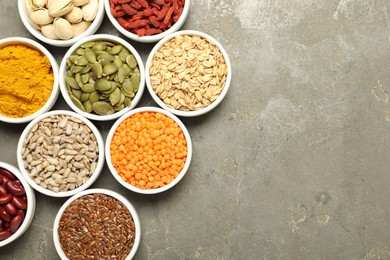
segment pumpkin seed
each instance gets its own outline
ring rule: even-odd
[[[109,81],[105,79],[100,79],[96,81],[95,86],[96,90],[102,91],[106,91],[110,89],[111,89],[111,85],[110,81]]]
[[[107,102],[103,101],[99,101],[92,104],[92,109],[96,114],[103,115],[109,115],[114,113],[115,111],[113,107]]]
[[[126,63],[128,64],[131,69],[132,69],[136,68],[137,64],[137,62],[135,58],[132,54],[128,54],[130,55],[127,55],[126,59]]]
[[[123,47],[121,45],[117,45],[113,47],[112,47],[110,51],[110,54],[115,55],[119,54],[122,50]]]
[[[103,72],[103,68],[101,63],[97,62],[95,62],[92,66],[92,72],[95,77],[99,79],[100,78],[102,77]]]
[[[75,79],[76,78],[74,78],[70,76],[66,76],[65,79],[66,84],[73,89],[80,89],[80,88],[77,83]]]
[[[84,102],[83,105],[85,112],[89,112],[88,113],[92,112],[92,104],[88,101],[90,100],[88,100]]]
[[[103,67],[103,75],[110,75],[118,71],[118,66],[116,64],[112,63],[108,64]]]
[[[83,43],[81,46],[81,48],[85,48],[83,49],[89,48],[93,48],[91,47],[95,46],[96,42],[91,41],[89,42]]]
[[[113,106],[119,103],[119,102],[121,98],[121,93],[119,88],[115,88],[115,90],[110,94],[109,99],[110,102],[112,106]]]
[[[98,92],[94,91],[96,92],[92,92],[89,96],[89,100],[91,104],[95,103],[95,102],[99,101],[100,96]]]
[[[90,93],[95,92],[95,86],[93,84],[89,83],[86,83],[88,84],[83,84],[85,85],[81,86],[81,90],[86,93]]]
[[[96,56],[95,52],[88,48],[88,49],[85,50],[85,58],[91,63],[95,63],[96,61]]]

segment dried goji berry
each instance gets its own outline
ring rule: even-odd
[[[122,7],[123,10],[126,14],[131,15],[135,15],[138,11],[133,8],[128,4],[123,4]]]
[[[142,14],[143,14],[144,17],[148,17],[154,14],[153,10],[151,9],[145,9]]]
[[[145,0],[137,0],[137,1],[142,7],[147,9],[148,7],[149,9],[149,3]]]
[[[134,0],[133,0],[130,5],[132,7],[137,10],[140,10],[142,7],[138,1]]]

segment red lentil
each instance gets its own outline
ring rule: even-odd
[[[127,30],[140,36],[146,36],[158,34],[170,28],[173,24],[177,22],[183,10],[185,0],[110,0],[110,10],[112,15],[117,19],[121,26]]]
[[[183,132],[178,124],[171,118],[159,112],[141,112],[133,115],[123,121],[117,128],[112,140],[110,147],[111,160],[114,167],[123,180],[138,188],[145,189],[151,189],[158,188],[170,183],[182,170],[186,161],[187,153],[187,143]]]

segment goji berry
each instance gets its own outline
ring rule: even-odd
[[[158,34],[166,30],[179,20],[183,10],[185,0],[110,0],[110,10],[113,16],[118,19],[121,26],[127,30],[140,36]]]

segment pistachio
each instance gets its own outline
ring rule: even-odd
[[[69,13],[65,14],[64,18],[70,22],[71,24],[75,24],[81,22],[83,18],[83,14],[81,8],[77,7],[73,7]]]
[[[90,0],[89,2],[81,7],[83,15],[83,19],[86,21],[91,21],[95,19],[98,10],[99,4],[99,0]]]
[[[44,36],[50,39],[57,40],[55,39],[59,39],[57,35],[56,35],[54,31],[54,27],[53,24],[49,24],[45,25],[42,25],[41,27],[41,31]]]
[[[40,8],[44,8],[46,6],[47,2],[47,0],[28,0],[28,4],[30,5],[33,10],[40,9]]]
[[[55,34],[59,37],[58,38],[65,40],[72,38],[73,34],[73,30],[71,25],[66,19],[62,18],[56,18],[53,23],[54,29]]]
[[[81,22],[74,24],[72,24],[73,33],[73,37],[76,37],[83,33],[88,29],[91,24],[91,22],[85,21],[81,21]]]
[[[47,5],[47,7],[49,11],[50,16],[55,17],[59,17],[63,16],[68,13],[73,9],[73,2],[70,0],[48,0]]]
[[[90,1],[88,0],[72,0],[72,1],[75,7],[76,6],[82,6],[88,3]]]
[[[53,23],[53,17],[50,16],[48,10],[46,9],[40,9],[30,13],[29,16],[32,22],[38,25],[43,25],[50,24],[52,21]]]

